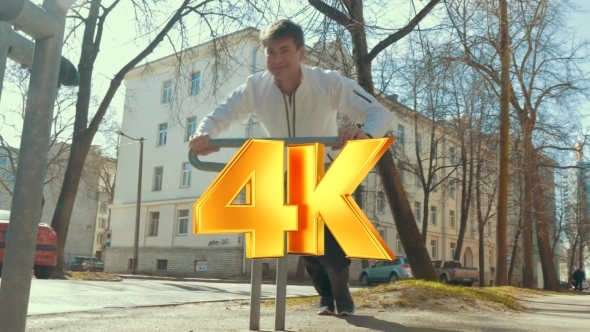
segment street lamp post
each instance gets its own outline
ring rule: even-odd
[[[133,138],[125,134],[121,131],[118,131],[119,135],[124,136],[132,140],[140,142],[139,166],[138,175],[136,210],[134,243],[134,247],[132,265],[132,274],[135,275],[137,274],[138,260],[139,236],[140,226],[140,213],[141,197],[142,179],[143,157],[143,143],[146,139],[142,137],[138,139]]]

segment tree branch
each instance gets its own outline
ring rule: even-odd
[[[394,33],[389,35],[388,37],[378,43],[367,55],[364,60],[366,62],[370,62],[382,51],[389,46],[400,40],[414,30],[414,29],[441,0],[431,0],[408,24],[401,29]]]

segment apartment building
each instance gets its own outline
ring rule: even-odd
[[[104,183],[105,179],[113,179],[116,165],[115,160],[102,156],[98,146],[93,146],[87,158],[78,189],[70,222],[65,248],[64,260],[67,264],[76,256],[83,256],[100,257],[104,245],[105,217],[108,213],[108,198],[107,187]],[[40,223],[51,224],[63,181],[69,153],[69,144],[61,142],[52,142],[49,153],[48,164],[44,189],[44,203]],[[12,202],[12,197],[11,193],[14,188],[14,182],[15,172],[18,166],[18,148],[2,148],[0,152],[0,209],[10,210]]]

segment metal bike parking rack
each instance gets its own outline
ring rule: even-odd
[[[277,260],[276,283],[275,308],[275,331],[285,331],[286,293],[288,269],[287,236],[285,232],[284,251],[285,255]],[[260,329],[261,286],[262,284],[262,259],[252,259],[251,276],[251,286],[250,315],[249,330],[256,331]],[[284,145],[318,143],[328,147],[333,147],[339,145],[338,137],[289,137],[285,138],[255,138],[263,140],[284,141]],[[198,156],[193,150],[189,150],[188,158],[192,166],[199,170],[211,172],[221,172],[228,164],[216,162],[206,162],[199,160]],[[223,138],[219,139],[212,139],[209,141],[208,148],[241,148],[250,138]],[[331,163],[325,163],[326,170]]]

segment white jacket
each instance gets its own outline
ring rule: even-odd
[[[233,124],[244,123],[252,114],[256,116],[269,137],[315,137],[338,136],[337,111],[345,114],[354,122],[363,124],[363,130],[373,138],[383,137],[393,126],[393,115],[372,96],[366,92],[354,81],[334,71],[327,71],[317,67],[311,67],[301,64],[302,82],[292,96],[284,96],[274,81],[273,75],[267,71],[248,76],[247,82],[232,92],[227,99],[201,120],[195,134],[209,134],[211,138],[215,138]],[[331,150],[326,147],[326,152]]]

